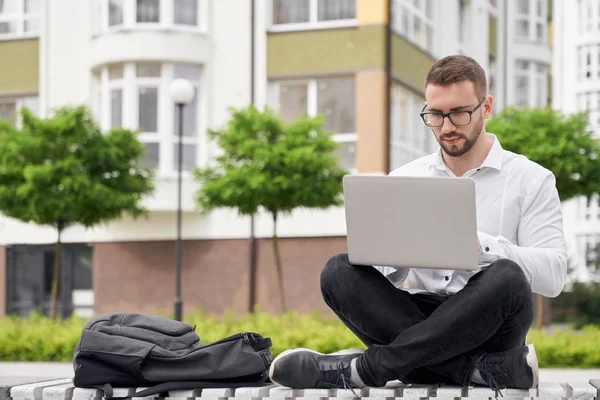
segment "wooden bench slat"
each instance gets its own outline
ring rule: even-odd
[[[54,386],[67,384],[66,383],[71,383],[71,379],[56,379],[58,380],[53,380],[41,382],[22,385],[12,387],[10,391],[11,398],[14,400],[42,400],[42,394],[44,388]]]
[[[567,382],[567,397],[574,399],[593,399],[597,396],[598,390],[588,382]]]
[[[217,388],[170,391],[163,400],[203,399],[226,400],[280,400],[289,399],[320,400],[330,398],[388,400],[404,398],[421,399],[455,399],[459,398],[480,399],[495,399],[498,395],[491,389],[484,386],[472,386],[464,387],[448,385],[425,385],[405,384],[394,381],[383,387],[373,387],[348,389],[293,389],[273,384],[260,387]],[[2,400],[103,400],[102,391],[95,389],[75,388],[70,379],[58,379],[18,385],[10,388],[10,397],[6,396]],[[538,388],[529,390],[503,389],[501,393],[505,399],[542,399],[555,400],[567,398],[572,399],[593,399],[600,398],[600,378],[582,382],[541,382]],[[118,397],[132,394],[147,388],[114,388],[114,395]],[[147,400],[155,400],[160,394],[145,398]],[[133,400],[144,400],[144,398],[134,398]]]
[[[537,397],[541,399],[557,400],[565,397],[565,392],[563,386],[556,382],[540,382],[538,386],[538,392]]]
[[[72,398],[74,387],[71,382],[66,384],[44,388],[42,394],[43,400],[71,400]]]
[[[467,389],[466,397],[470,399],[477,399],[486,400],[496,398],[496,392],[488,387],[478,386],[469,386],[465,389]]]

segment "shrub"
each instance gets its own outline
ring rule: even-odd
[[[274,357],[289,348],[306,347],[326,353],[353,347],[366,348],[339,320],[318,313],[302,314],[291,312],[278,316],[262,312],[258,312],[252,315],[236,315],[228,313],[221,317],[210,316],[201,311],[196,311],[186,315],[185,321],[196,328],[202,342],[208,343],[241,331],[253,331],[269,337],[273,340],[272,352]],[[29,318],[3,317],[0,321],[0,361],[59,361],[68,362],[72,360],[72,354],[86,320],[74,317],[63,320],[52,320],[34,313]],[[566,329],[549,332],[541,330],[531,330],[528,336],[528,342],[535,343],[540,367],[561,367],[594,368],[600,367],[600,326],[589,325],[580,330]]]

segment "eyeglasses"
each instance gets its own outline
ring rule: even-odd
[[[426,125],[430,127],[437,127],[442,126],[444,122],[444,118],[447,117],[454,126],[461,126],[468,125],[471,121],[472,114],[484,103],[485,97],[471,110],[452,111],[448,113],[434,112],[424,112],[426,105],[422,108],[420,115]]]

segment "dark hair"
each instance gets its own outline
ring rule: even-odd
[[[464,81],[471,81],[474,85],[475,93],[478,98],[483,98],[487,93],[487,84],[485,72],[479,63],[470,57],[461,55],[451,55],[438,60],[430,69],[425,80],[425,88],[429,84],[444,86]]]

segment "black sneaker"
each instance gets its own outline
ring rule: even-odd
[[[346,388],[358,387],[351,380],[351,369],[350,364],[353,359],[361,356],[362,351],[352,352],[343,352],[347,354],[330,354],[326,355],[313,350],[302,348],[285,350],[274,359],[270,367],[269,376],[272,382],[284,386],[296,389],[317,388]]]
[[[536,353],[533,344],[526,345],[508,351],[499,353],[485,354],[477,360],[476,365],[482,377],[494,391],[498,391],[505,388],[526,389],[534,388],[538,386],[539,378],[539,371]]]

